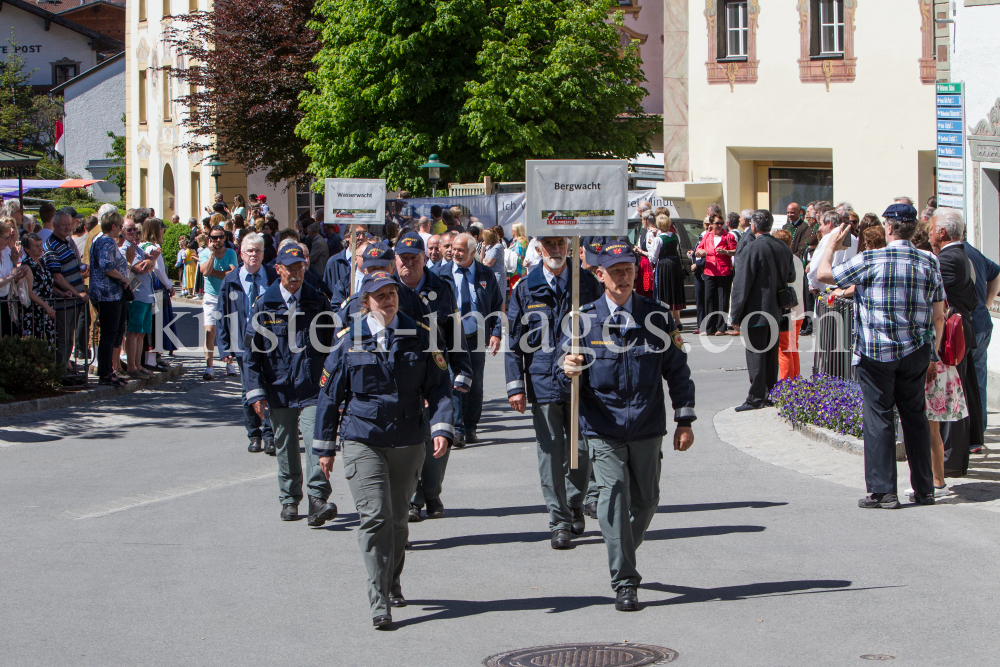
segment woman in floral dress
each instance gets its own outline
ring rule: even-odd
[[[28,282],[28,292],[32,302],[30,306],[21,309],[21,332],[23,337],[33,337],[48,341],[54,347],[56,342],[55,323],[55,313],[49,302],[53,296],[53,277],[41,260],[43,252],[43,242],[37,234],[32,233],[25,236],[23,244],[26,255],[25,263],[31,270],[25,277]]]
[[[930,428],[932,468],[934,480],[936,498],[951,495],[951,491],[944,481],[944,462],[945,446],[941,431],[941,422],[963,421],[969,414],[960,375],[956,366],[949,366],[939,361],[932,361],[929,367],[925,384],[926,414]]]

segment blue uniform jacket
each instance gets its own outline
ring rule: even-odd
[[[332,294],[336,290],[338,283],[342,280],[345,275],[349,276],[350,272],[350,264],[344,256],[342,252],[334,257],[332,252],[324,271],[323,281]]]
[[[473,265],[476,269],[474,284],[479,311],[485,318],[487,336],[502,337],[502,325],[499,315],[503,310],[503,297],[494,273],[488,267],[475,260]],[[447,262],[436,272],[438,278],[449,283],[457,299],[458,289],[454,279],[454,262]]]
[[[244,290],[240,276],[241,271],[238,269],[231,272],[224,278],[220,287],[216,308],[221,318],[216,325],[216,337],[215,342],[220,359],[233,354],[241,356],[246,335],[246,326],[252,304],[248,304],[249,299]],[[262,265],[267,288],[278,280],[276,270]],[[237,326],[233,329],[234,318]],[[263,295],[263,290],[257,297]]]
[[[506,386],[508,397],[524,393],[531,403],[550,403],[568,400],[568,387],[558,375],[564,351],[558,347],[563,334],[563,320],[572,308],[571,273],[567,275],[567,288],[559,299],[546,280],[543,267],[539,264],[515,286],[508,308],[509,328],[509,349],[505,355]],[[588,304],[604,294],[600,284],[592,274],[580,269],[579,263],[570,263],[568,271],[580,270],[580,304]],[[570,324],[567,319],[565,326],[568,331]]]
[[[318,399],[313,451],[317,456],[331,456],[341,448],[336,439],[357,441],[375,447],[402,447],[424,443],[423,419],[424,401],[428,403],[432,436],[454,437],[451,383],[443,353],[430,351],[429,328],[416,322],[403,313],[398,313],[398,328],[387,337],[387,352],[377,352],[375,339],[370,333],[366,318],[360,318],[336,335],[342,341],[327,358],[320,383],[322,388]]]
[[[319,384],[326,352],[313,346],[310,341],[310,325],[317,316],[319,325],[315,329],[318,344],[328,350],[333,344],[333,316],[326,298],[306,283],[302,284],[296,309],[294,346],[301,351],[293,352],[289,343],[289,314],[280,291],[280,284],[277,280],[258,299],[251,312],[251,317],[244,343],[244,365],[243,386],[249,404],[266,398],[270,408],[301,408],[315,405],[319,391]]]
[[[452,317],[457,311],[456,303],[451,284],[444,282],[437,276],[425,271],[425,279],[419,293],[400,283],[398,294],[399,298],[398,310],[415,321],[430,326],[429,313],[435,313],[438,328],[443,337],[446,348],[441,348],[455,377],[454,385],[471,389],[472,379],[471,361],[463,335],[456,336]],[[341,319],[345,326],[349,326],[355,313],[360,309],[360,304],[355,295],[350,295],[342,303],[334,303],[332,307]],[[341,283],[341,291],[346,290],[349,275]]]
[[[582,374],[580,382],[580,422],[582,433],[616,443],[666,436],[666,415],[663,379],[667,382],[674,412],[674,422],[688,427],[695,418],[695,390],[680,336],[668,310],[657,302],[633,293],[632,310],[634,321],[620,333],[610,326],[607,337],[603,327],[610,314],[607,302],[604,296],[581,308],[582,317],[590,320],[590,332],[580,340],[581,352],[591,364]],[[559,377],[568,384],[569,380],[560,368]],[[569,350],[569,338],[564,335],[562,343]],[[649,322],[656,330],[647,327],[647,317],[651,314]]]

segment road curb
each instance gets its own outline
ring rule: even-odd
[[[862,440],[838,433],[829,429],[812,424],[804,423],[796,423],[791,425],[792,429],[801,433],[812,440],[829,445],[836,449],[860,456],[864,456],[864,445]]]
[[[151,377],[131,380],[121,387],[102,386],[94,385],[93,389],[63,396],[16,402],[0,405],[0,418],[12,417],[39,411],[67,407],[101,399],[135,392],[145,388],[163,383],[181,374],[185,369],[183,363],[178,363],[167,370],[155,374]]]

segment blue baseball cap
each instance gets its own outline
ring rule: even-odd
[[[305,256],[301,247],[296,244],[289,244],[280,250],[276,258],[276,263],[287,266],[296,263],[305,262]]]
[[[903,222],[909,222],[916,221],[918,217],[918,211],[912,206],[907,204],[897,203],[889,206],[882,215],[885,218]]]
[[[608,237],[595,236],[591,237],[582,237],[580,240],[584,248],[586,263],[591,266],[595,266],[599,264],[599,256],[603,246],[612,238]]]
[[[358,295],[359,299],[365,294],[374,292],[386,285],[395,285],[398,287],[399,284],[394,275],[386,271],[374,271],[363,278]]]
[[[616,240],[603,245],[597,258],[597,264],[606,269],[614,265],[624,263],[635,263],[636,258],[631,246],[628,242]]]
[[[425,250],[423,239],[417,232],[406,232],[396,241],[395,248],[395,253],[400,255],[403,254],[417,254]]]
[[[383,243],[377,243],[375,244],[370,244],[363,252],[362,268],[376,267],[377,268],[386,268],[393,262],[395,255],[393,250]]]

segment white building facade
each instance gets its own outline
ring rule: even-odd
[[[664,198],[690,200],[697,215],[704,215],[705,204],[718,203],[727,211],[764,208],[781,217],[792,200],[804,204],[813,200],[850,201],[859,212],[882,212],[895,196],[908,195],[920,206],[934,193],[935,145],[934,86],[937,77],[933,0],[665,0],[665,38],[674,43],[664,48],[664,145],[667,181],[658,191]]]
[[[126,107],[125,53],[122,52],[52,90],[52,95],[62,95],[64,102],[64,165],[68,172],[87,178],[107,179],[109,167],[118,166],[115,161],[106,157],[112,149],[113,139],[108,135],[109,131],[119,136],[125,132],[122,118]],[[122,196],[115,183],[104,181],[91,185],[94,197],[100,201],[117,202]]]
[[[207,215],[205,208],[213,203],[216,186],[211,167],[205,165],[213,157],[203,152],[189,152],[182,147],[190,137],[180,123],[188,110],[176,99],[188,93],[186,85],[169,76],[161,67],[182,68],[187,64],[167,46],[164,35],[171,22],[163,17],[211,7],[207,0],[129,0],[127,8],[126,57],[126,126],[128,169],[125,200],[128,207],[153,207],[158,217],[168,220],[176,214],[185,222],[190,216],[200,220]],[[322,194],[308,192],[304,187],[298,192],[294,184],[282,183],[277,187],[266,184],[263,173],[247,175],[241,165],[231,163],[219,168],[218,190],[230,205],[235,195],[264,194],[271,209],[282,226],[289,226],[299,213],[322,211]]]
[[[100,63],[104,55],[120,51],[123,47],[122,43],[22,0],[4,0],[0,6],[0,62],[6,61],[9,56],[18,55],[24,59],[25,72],[30,72],[29,84],[40,90],[47,90],[66,81],[94,67]]]

